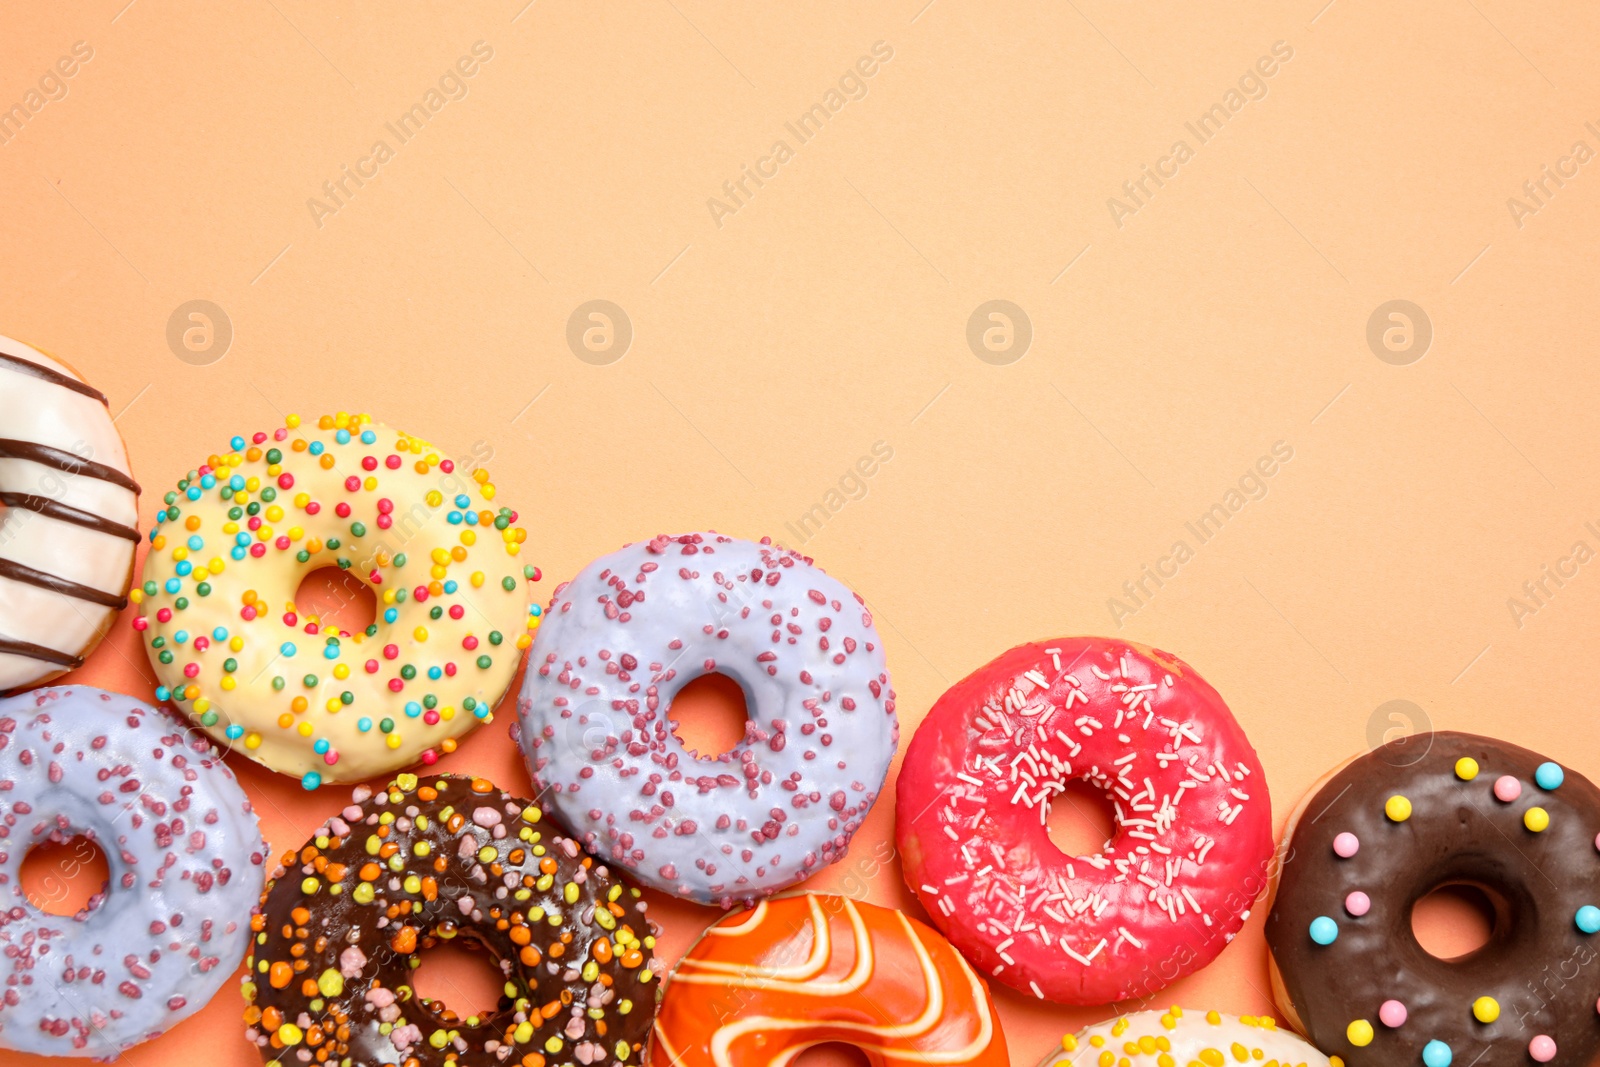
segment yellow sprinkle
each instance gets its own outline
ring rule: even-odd
[[[1237,1061],[1242,1063],[1248,1061],[1250,1057],[1249,1050],[1242,1044],[1236,1042],[1231,1045],[1230,1050]]]
[[[1101,1052],[1097,1062],[1100,1067],[1114,1067],[1116,1060],[1115,1056],[1109,1049]]]
[[[1350,1044],[1357,1047],[1364,1047],[1372,1042],[1374,1035],[1373,1027],[1370,1022],[1364,1019],[1358,1019],[1351,1022],[1347,1028],[1347,1038]]]
[[[1210,1025],[1220,1025],[1221,1021],[1220,1013],[1215,1010],[1207,1011],[1206,1020]]]
[[[1198,1055],[1201,1062],[1207,1065],[1207,1067],[1222,1067],[1225,1062],[1225,1058],[1221,1051],[1215,1048],[1207,1048],[1201,1050]]]
[[[1129,1023],[1126,1017],[1119,1017],[1114,1022],[1111,1029],[1111,1035],[1114,1037],[1120,1037],[1129,1028]]]
[[[1077,1050],[1077,1040],[1075,1035],[1071,1033],[1066,1033],[1061,1039],[1061,1044],[1064,1051],[1070,1052]]]
[[[1523,822],[1527,829],[1535,833],[1544,831],[1550,825],[1550,817],[1547,811],[1541,807],[1531,807],[1524,813]]]
[[[1473,780],[1479,774],[1479,765],[1476,760],[1470,757],[1462,757],[1455,762],[1455,773],[1458,778],[1465,781]]]
[[[1412,805],[1408,798],[1399,794],[1389,797],[1385,804],[1385,814],[1392,821],[1398,823],[1406,821],[1412,813]]]
[[[297,1025],[290,1023],[283,1023],[275,1034],[285,1046],[291,1046],[299,1044],[303,1039],[303,1033]]]
[[[1493,997],[1481,996],[1473,1002],[1472,1011],[1475,1018],[1482,1023],[1491,1023],[1497,1020],[1500,1014],[1500,1008],[1497,1001]]]

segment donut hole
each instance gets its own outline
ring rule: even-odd
[[[791,1062],[790,1067],[868,1067],[871,1062],[861,1048],[845,1042],[825,1042],[808,1047],[800,1052]]]
[[[465,1019],[475,1015],[481,1019],[495,1012],[503,994],[505,981],[491,952],[473,937],[460,935],[422,950],[417,969],[413,972],[411,984],[418,997],[429,1002],[430,1009],[442,1017]]]
[[[45,841],[31,849],[24,858],[20,871],[21,884],[29,902],[40,911],[59,917],[73,917],[97,905],[109,885],[109,865],[105,854],[96,842],[85,836],[79,835],[63,841]]]
[[[748,714],[745,691],[732,677],[718,673],[708,673],[691,680],[673,698],[668,709],[668,721],[673,734],[690,754],[700,760],[713,760],[731,751],[744,739]]]
[[[1447,961],[1458,960],[1470,955],[1487,944],[1493,935],[1503,908],[1485,887],[1469,882],[1451,882],[1436,887],[1413,904],[1410,918],[1412,931],[1419,945],[1433,957]]]
[[[315,616],[323,630],[333,626],[348,633],[362,633],[377,620],[377,597],[370,586],[350,571],[334,567],[323,567],[313,571],[304,578],[295,595],[294,605],[303,622]]]
[[[1096,855],[1104,852],[1117,833],[1114,808],[1104,790],[1085,781],[1074,779],[1066,783],[1065,788],[1049,800],[1050,807],[1046,822],[1049,839],[1064,855],[1071,857]]]

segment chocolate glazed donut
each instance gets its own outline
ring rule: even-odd
[[[1442,732],[1392,743],[1351,761],[1329,775],[1290,821],[1284,862],[1266,923],[1276,999],[1318,1047],[1353,1064],[1423,1064],[1428,1067],[1506,1067],[1534,1062],[1588,1063],[1600,1047],[1600,939],[1600,843],[1600,790],[1583,777],[1520,747],[1466,733]],[[1486,945],[1446,961],[1429,954],[1415,938],[1410,919],[1415,903],[1441,885],[1476,885],[1494,904],[1493,930]]]
[[[324,1063],[341,1067],[560,1067],[616,1067],[640,1062],[654,1014],[659,964],[653,957],[654,931],[639,895],[542,819],[541,809],[478,778],[401,775],[386,789],[356,788],[352,803],[326,822],[301,849],[285,855],[252,921],[255,940],[244,983],[247,1035],[271,1067]],[[418,994],[411,979],[422,951],[451,938],[485,950],[505,981],[503,997],[491,1012],[464,1017]]]

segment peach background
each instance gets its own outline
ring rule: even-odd
[[[1320,771],[1392,730],[1431,724],[1498,734],[1600,774],[1593,674],[1600,564],[1590,562],[1520,621],[1507,601],[1600,529],[1600,472],[1594,463],[1600,162],[1587,164],[1519,227],[1506,201],[1600,127],[1600,11],[1587,4],[1283,2],[1206,4],[830,3],[791,8],[689,0],[603,5],[519,0],[397,13],[386,4],[74,1],[11,7],[0,42],[0,107],[23,98],[78,40],[94,55],[0,150],[0,330],[57,352],[109,394],[143,485],[146,523],[169,484],[235,433],[273,426],[284,412],[369,411],[458,455],[485,441],[503,500],[521,509],[547,588],[621,542],[692,528],[779,538],[881,440],[894,456],[800,548],[861,592],[879,614],[907,735],[943,688],[1011,645],[1040,636],[1103,631],[1175,650],[1225,694],[1260,751],[1281,821]],[[306,205],[480,39],[494,57],[320,229]],[[1260,909],[1241,940],[1163,999],[1239,1012],[1267,1008]],[[226,988],[205,1012],[126,1060],[151,1065],[199,1048],[231,1067],[259,1062],[240,1036],[238,994]],[[276,849],[296,846],[337,800],[236,762]],[[600,297],[626,308],[635,337],[621,360],[601,367],[576,358],[564,338],[572,309]],[[1061,1009],[998,993],[1015,1064],[1032,1064],[1063,1031],[1107,1013]],[[1365,340],[1369,315],[1393,298],[1415,302],[1433,323],[1432,347],[1408,366],[1380,360]],[[168,349],[168,317],[193,298],[221,305],[235,335],[220,361],[193,367]],[[1023,307],[1034,336],[1021,360],[993,366],[967,347],[968,316],[990,298]],[[808,144],[784,130],[880,40],[894,53]],[[122,626],[76,679],[148,697],[154,686],[135,635]],[[1280,440],[1294,455],[1205,545],[1185,530]],[[1294,53],[1207,144],[1184,129],[1282,40]],[[527,789],[499,718],[442,765]],[[781,137],[795,155],[719,227],[706,203]],[[1195,152],[1120,228],[1106,203],[1182,137]],[[1183,538],[1194,552],[1137,611],[1115,620],[1107,604]],[[883,802],[845,861],[811,884],[838,888],[892,836],[892,803]],[[670,958],[712,917],[705,908],[661,904]],[[869,900],[908,904],[893,863],[868,881]]]

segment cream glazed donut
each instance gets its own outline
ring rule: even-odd
[[[1339,1056],[1327,1057],[1294,1033],[1279,1028],[1271,1016],[1232,1016],[1213,1011],[1202,1013],[1175,1006],[1165,1011],[1147,1010],[1117,1017],[1063,1037],[1059,1047],[1043,1058],[1039,1067],[1223,1067],[1227,1065],[1252,1064],[1264,1067],[1343,1067]]]
[[[120,1051],[157,1036],[199,1010],[230,980],[250,943],[250,914],[263,885],[267,857],[252,804],[205,736],[129,697],[85,687],[44,689],[0,701],[0,1048],[47,1055],[115,1059]],[[19,871],[34,845],[67,842],[79,834],[97,842],[106,856],[110,878],[105,890],[72,918],[46,914],[28,898]]]
[[[138,487],[131,477],[125,447],[108,410],[106,397],[65,364],[21,342],[0,335],[0,694],[39,685],[83,664],[125,605],[138,541]]]
[[[518,558],[527,535],[510,508],[493,505],[498,492],[483,467],[465,471],[424,441],[361,416],[342,413],[305,424],[293,414],[275,429],[232,438],[227,451],[210,456],[166,494],[151,536],[141,584],[130,596],[142,609],[131,625],[143,634],[158,680],[157,699],[172,701],[208,732],[273,770],[299,777],[306,789],[432,763],[481,722],[510,687],[540,616],[527,587],[541,572]],[[299,610],[294,601],[307,574],[335,566],[373,591],[378,618],[362,631],[348,632]]]
[[[760,544],[708,533],[655,537],[596,560],[556,591],[532,653],[519,706],[519,744],[545,804],[591,852],[666,893],[726,907],[783,889],[839,859],[879,794],[899,738],[894,699],[879,635],[861,598],[799,554],[764,540]],[[674,695],[693,678],[718,671],[741,684],[749,713],[744,738],[730,753],[699,759],[676,737],[668,714]]]

